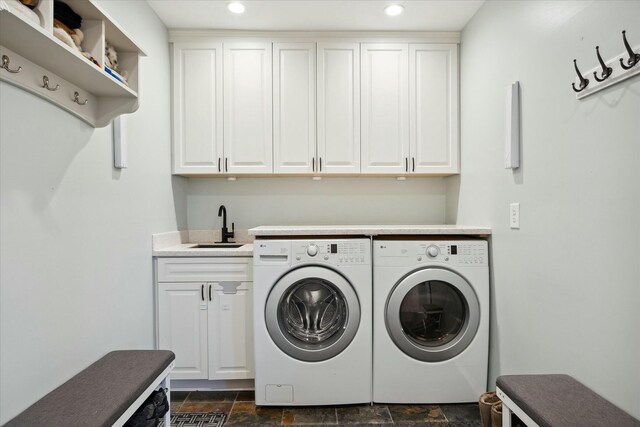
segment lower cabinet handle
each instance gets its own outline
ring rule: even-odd
[[[405,157],[405,172],[408,172],[408,157]]]
[[[221,172],[221,158],[218,158],[218,172]]]
[[[412,157],[412,172],[415,172],[415,159],[416,158]]]
[[[202,301],[205,301],[204,292],[204,284],[202,284],[201,287],[201,297]]]
[[[321,173],[322,171],[322,159],[320,156],[319,161],[319,169]]]
[[[229,158],[225,157],[225,172],[228,172],[228,159]]]
[[[315,157],[313,157],[312,160],[312,172],[315,172]]]
[[[212,286],[213,285],[209,284],[209,301],[212,301]]]

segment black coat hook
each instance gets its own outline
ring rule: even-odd
[[[634,53],[629,44],[626,37],[626,32],[624,29],[622,32],[624,44],[627,51],[629,57],[626,61],[627,65],[625,65],[623,58],[620,58],[620,64],[623,69],[627,70],[633,67],[640,62],[640,54]]]
[[[580,83],[579,88],[576,88],[575,83],[572,83],[572,87],[575,92],[580,92],[585,89],[588,85],[589,84],[589,80],[583,77],[579,70],[577,66],[576,59],[573,60],[575,70],[580,80]]]
[[[597,71],[593,72],[594,77],[596,81],[601,82],[605,81],[606,79],[610,77],[613,71],[614,70],[610,67],[606,66],[606,65],[603,60],[599,51],[599,46],[596,46],[597,57],[599,62],[602,69],[601,76],[601,78],[598,77]]]

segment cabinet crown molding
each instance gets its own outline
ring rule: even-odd
[[[169,42],[204,41],[209,39],[224,40],[234,40],[241,41],[258,38],[268,39],[275,42],[292,41],[350,41],[366,43],[388,42],[392,41],[406,43],[460,43],[461,33],[457,32],[383,31],[374,32],[368,31],[254,31],[199,29],[169,29]]]

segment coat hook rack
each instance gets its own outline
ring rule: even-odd
[[[602,69],[601,77],[599,79],[597,72],[593,72],[594,79],[598,82],[602,82],[604,81],[612,75],[613,69],[605,64],[602,58],[599,50],[599,46],[596,46],[597,57],[599,62]]]
[[[576,88],[575,83],[572,83],[573,90],[578,93],[581,92],[585,89],[586,89],[589,84],[589,80],[583,77],[578,68],[576,59],[573,60],[575,70],[580,80],[579,86],[580,87]]]
[[[572,84],[572,88],[576,93],[576,98],[581,99],[591,95],[604,89],[640,74],[640,44],[632,48],[628,41],[625,29],[622,33],[624,47],[624,51],[612,58],[606,61],[602,57],[600,50],[600,46],[596,46],[596,57],[598,65],[583,74],[579,71],[576,60],[574,58],[574,68],[577,76]],[[594,81],[590,82],[585,76],[593,75]]]

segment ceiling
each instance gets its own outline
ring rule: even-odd
[[[240,0],[246,7],[245,14],[235,15],[227,10],[228,0],[146,0],[168,28],[188,28],[244,30],[317,31],[460,31],[483,4],[485,0],[400,0],[396,1],[362,0],[341,1],[333,0]],[[403,14],[395,17],[388,17],[384,12],[384,8],[393,3],[402,4],[405,9]]]

